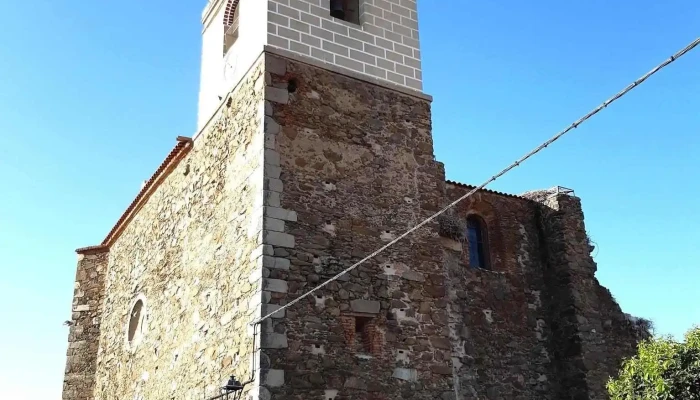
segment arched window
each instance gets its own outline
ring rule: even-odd
[[[129,342],[140,339],[141,332],[142,328],[142,316],[143,302],[140,298],[134,305],[129,316],[128,337]]]
[[[488,237],[486,225],[482,218],[476,215],[470,215],[467,219],[467,238],[469,254],[469,264],[471,267],[489,269],[488,243],[487,242]]]
[[[236,41],[239,35],[239,0],[228,0],[224,15],[224,30],[225,34],[224,39],[224,46],[223,53],[226,54]]]

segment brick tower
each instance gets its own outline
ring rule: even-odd
[[[63,400],[191,400],[212,398],[232,374],[245,385],[242,398],[290,400],[525,398],[601,398],[605,377],[634,346],[636,335],[608,293],[596,282],[578,199],[567,194],[539,192],[523,198],[484,190],[463,204],[445,220],[428,224],[375,258],[285,310],[275,311],[395,238],[471,187],[444,180],[444,166],[434,160],[429,96],[423,95],[416,0],[211,0],[205,9],[197,134],[180,139],[100,245],[79,249]],[[276,312],[254,330],[249,323],[271,312]]]

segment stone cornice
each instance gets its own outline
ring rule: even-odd
[[[210,0],[205,8],[202,13],[202,17],[201,21],[204,26],[205,30],[209,24],[214,16],[215,16],[217,11],[224,5],[227,0]]]

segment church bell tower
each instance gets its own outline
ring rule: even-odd
[[[79,254],[72,310],[63,400],[192,400],[234,398],[249,400],[344,399],[390,400],[412,393],[414,399],[435,399],[450,391],[450,377],[441,375],[449,353],[414,341],[419,337],[447,344],[448,331],[439,319],[415,319],[415,310],[437,310],[445,307],[441,292],[425,282],[442,276],[440,243],[431,229],[423,229],[387,252],[380,264],[374,261],[305,297],[313,289],[432,213],[442,202],[443,168],[434,160],[431,131],[430,97],[423,93],[415,0],[210,0],[202,13],[203,35],[197,135],[181,138],[100,244],[76,250]]]
[[[336,70],[362,75],[368,80],[384,82],[414,91],[422,91],[422,75],[416,0],[210,0],[202,13],[203,32],[201,72],[198,119],[198,129],[208,121],[226,93],[236,86],[265,48],[276,49]]]

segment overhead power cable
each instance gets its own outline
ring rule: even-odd
[[[325,286],[369,260],[373,258],[396,243],[433,220],[437,217],[478,191],[483,189],[489,184],[493,182],[548,146],[620,98],[645,81],[650,77],[662,69],[697,47],[700,43],[700,38],[697,38],[687,46],[673,55],[650,71],[616,94],[560,132],[502,170],[484,182],[431,216],[356,263],[324,282],[281,307],[255,321],[251,322],[252,326],[260,323],[273,315],[290,307]]]

